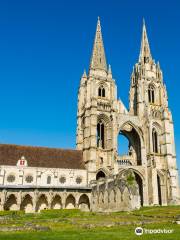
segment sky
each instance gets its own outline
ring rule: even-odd
[[[84,70],[88,71],[98,15],[100,17],[106,55],[108,64],[111,64],[113,76],[118,88],[118,96],[128,108],[128,98],[131,74],[133,65],[137,62],[139,54],[143,16],[145,19],[153,59],[160,62],[168,92],[169,106],[173,115],[178,163],[180,167],[180,130],[179,119],[180,115],[179,102],[180,76],[180,43],[180,4],[179,0],[164,1],[150,0],[152,1],[128,0],[124,1],[118,0],[93,0],[89,1],[81,0],[42,0],[15,0],[0,1],[0,121],[0,143],[10,143],[28,145],[68,148],[75,148],[76,128],[77,96],[80,78]]]

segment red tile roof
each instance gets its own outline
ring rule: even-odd
[[[28,146],[24,146],[8,144],[0,144],[0,165],[16,165],[18,160],[23,156],[24,156],[27,161],[28,166],[33,167],[59,168],[80,169],[85,169],[85,164],[84,166],[82,151],[78,150],[62,149],[58,148],[38,147]]]

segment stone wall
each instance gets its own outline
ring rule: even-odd
[[[140,208],[140,199],[138,186],[135,180],[134,172],[130,170],[126,172],[126,173],[123,177],[119,175],[102,179],[100,179],[97,181],[93,181],[91,182],[92,190],[92,198],[91,207],[92,211],[101,211],[106,212],[121,211],[127,211]]]
[[[18,166],[0,166],[0,186],[16,186],[21,187],[19,186],[25,187],[23,186],[34,187],[62,187],[64,188],[69,187],[73,187],[77,188],[86,187],[87,185],[87,170],[83,169],[70,169],[54,168],[36,167],[22,166],[24,167]]]
[[[90,189],[84,189],[80,190],[76,189],[14,189],[10,189],[4,189],[0,191],[0,210],[23,210],[28,213],[29,212],[38,212],[44,209],[80,209],[84,211],[90,211]]]

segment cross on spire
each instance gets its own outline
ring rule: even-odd
[[[107,67],[105,53],[103,42],[102,34],[101,31],[100,18],[98,17],[96,32],[95,37],[93,48],[91,59],[90,65],[90,69],[98,69],[107,71]]]

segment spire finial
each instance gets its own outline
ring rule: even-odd
[[[145,26],[145,18],[143,16],[143,26]]]
[[[111,66],[109,63],[108,69],[108,73],[112,73]]]
[[[84,71],[82,77],[83,78],[87,78],[86,70],[84,68]]]
[[[141,46],[139,58],[139,62],[145,63],[150,61],[151,59],[152,61],[151,51],[150,53],[150,48],[147,35],[146,27],[145,23],[145,19],[143,17],[143,24],[142,35]]]
[[[105,53],[104,48],[102,35],[101,30],[100,18],[98,17],[96,32],[95,37],[93,49],[92,54],[90,66],[90,69],[98,69],[107,71],[107,67]]]
[[[112,74],[111,65],[109,63],[108,70],[108,77],[112,78]]]

